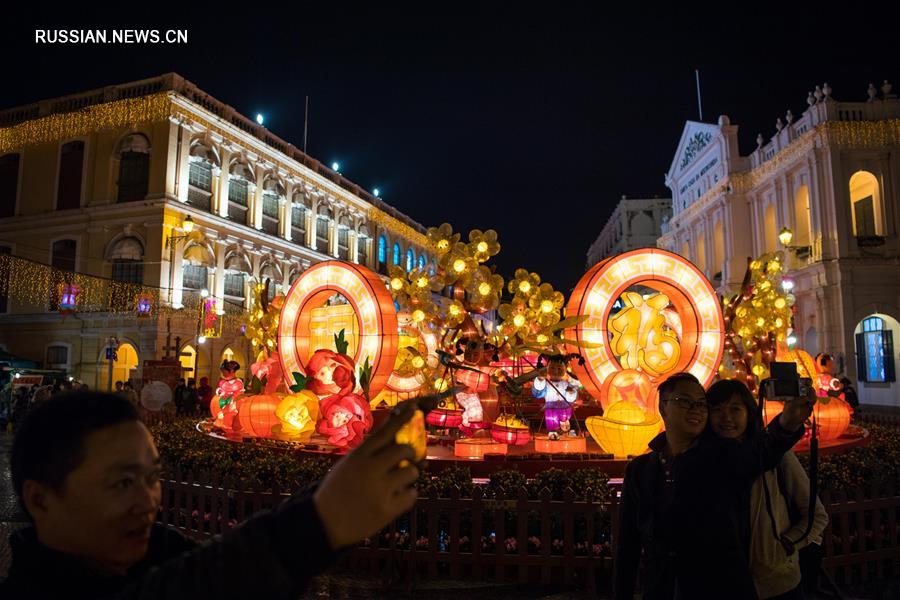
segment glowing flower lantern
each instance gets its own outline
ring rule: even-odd
[[[424,459],[426,455],[426,447],[427,441],[424,416],[423,411],[417,410],[409,421],[402,426],[395,436],[395,440],[397,444],[406,444],[412,446],[415,451],[415,460],[420,461]]]
[[[76,312],[78,300],[81,290],[79,286],[75,284],[64,283],[59,285],[59,303],[58,312],[61,314],[72,314]]]
[[[281,421],[277,415],[276,411],[284,398],[283,394],[259,394],[244,397],[238,408],[238,417],[241,431],[248,434],[258,437],[268,438],[273,437],[273,429],[281,425]]]
[[[661,420],[658,415],[652,415],[648,417],[638,405],[625,401],[621,401],[609,407],[603,416],[588,417],[585,424],[594,441],[608,452],[619,458],[641,454],[647,450],[647,444],[659,433]]]
[[[146,293],[141,293],[136,297],[135,306],[136,315],[140,318],[146,318],[151,316],[153,303],[153,299],[151,295]]]
[[[459,458],[474,460],[478,460],[482,459],[487,455],[505,455],[508,451],[508,445],[488,438],[470,438],[457,440],[454,447],[454,455]]]
[[[316,427],[316,431],[327,438],[329,443],[342,448],[351,448],[359,445],[362,441],[365,434],[372,429],[374,421],[367,401],[360,395],[351,393],[343,396],[334,395],[323,400],[320,405],[321,409],[320,418]]]
[[[275,415],[281,423],[272,431],[278,436],[301,442],[307,442],[314,432],[319,412],[319,399],[315,394],[307,390],[302,391],[288,395],[279,403],[275,410]]]
[[[491,436],[495,441],[512,445],[524,445],[531,441],[531,434],[527,423],[520,419],[512,415],[500,415],[491,426]]]

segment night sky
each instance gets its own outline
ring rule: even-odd
[[[506,278],[519,266],[529,267],[566,294],[584,270],[585,254],[620,197],[669,197],[664,180],[686,119],[698,119],[694,69],[700,68],[704,121],[713,122],[723,113],[739,126],[742,154],[753,150],[757,133],[772,136],[776,119],[790,109],[800,117],[808,91],[828,80],[836,100],[865,101],[867,84],[891,80],[900,91],[894,20],[868,13],[857,18],[805,16],[819,9],[802,3],[770,9],[748,2],[745,15],[733,7],[651,10],[647,4],[616,13],[599,4],[540,3],[534,11],[514,11],[460,3],[423,3],[400,8],[335,2],[309,6],[244,3],[242,10],[215,3],[212,8],[184,13],[186,3],[150,5],[128,18],[120,10],[82,8],[72,17],[56,13],[10,14],[4,30],[2,108],[175,71],[251,118],[260,112],[273,133],[302,148],[304,96],[310,95],[309,154],[327,164],[339,160],[343,175],[369,189],[379,186],[383,199],[426,226],[450,222],[456,231],[496,228],[503,249],[494,262]],[[188,46],[34,45],[34,28],[174,28],[189,30]]]

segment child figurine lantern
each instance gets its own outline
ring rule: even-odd
[[[237,414],[237,400],[244,392],[243,382],[237,378],[236,373],[240,368],[240,364],[233,360],[224,360],[220,367],[222,378],[218,383],[215,396],[211,399],[210,410],[215,420],[215,424],[226,429],[232,429],[234,419]]]
[[[542,356],[541,361],[548,360],[546,376],[539,376],[535,378],[532,389],[533,396],[540,399],[544,399],[545,422],[549,439],[558,439],[560,434],[574,436],[578,434],[572,430],[570,422],[573,412],[573,405],[577,399],[579,386],[578,381],[567,373],[566,363],[574,356],[570,355],[555,355],[550,357]]]

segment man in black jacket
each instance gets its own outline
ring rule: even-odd
[[[643,563],[641,582],[644,600],[756,599],[756,590],[748,570],[749,520],[749,493],[755,479],[765,470],[775,467],[783,454],[797,442],[802,434],[804,421],[810,414],[810,399],[796,399],[786,403],[784,412],[770,424],[765,433],[754,440],[744,443],[704,434],[708,411],[704,389],[694,376],[684,373],[671,377],[659,387],[659,409],[667,428],[649,444],[651,452],[635,458],[627,467],[619,512],[619,524],[615,565],[615,599],[633,600],[639,563]]]
[[[337,463],[313,493],[295,495],[270,512],[259,515],[221,537],[195,547],[175,532],[154,524],[161,500],[159,453],[131,403],[112,394],[78,393],[52,399],[33,409],[14,440],[11,463],[14,487],[34,525],[12,535],[13,562],[8,579],[0,587],[0,597],[5,599],[188,598],[296,598],[312,577],[331,564],[340,550],[355,544],[410,508],[416,500],[414,452],[410,446],[395,444],[395,434],[414,412],[415,402],[401,404],[383,427],[371,434],[359,448]]]

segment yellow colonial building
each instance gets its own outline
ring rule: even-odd
[[[189,376],[216,378],[222,358],[235,358],[244,368],[253,360],[239,326],[257,282],[270,281],[270,295],[285,290],[310,264],[329,259],[352,261],[385,273],[390,263],[410,268],[433,264],[423,226],[174,73],[0,111],[0,293],[0,350],[67,372],[96,389],[106,389],[109,376],[106,346],[118,345],[112,380],[140,377],[143,361],[179,354]],[[202,304],[220,317],[223,337],[198,342]],[[348,320],[338,309],[336,318]]]

